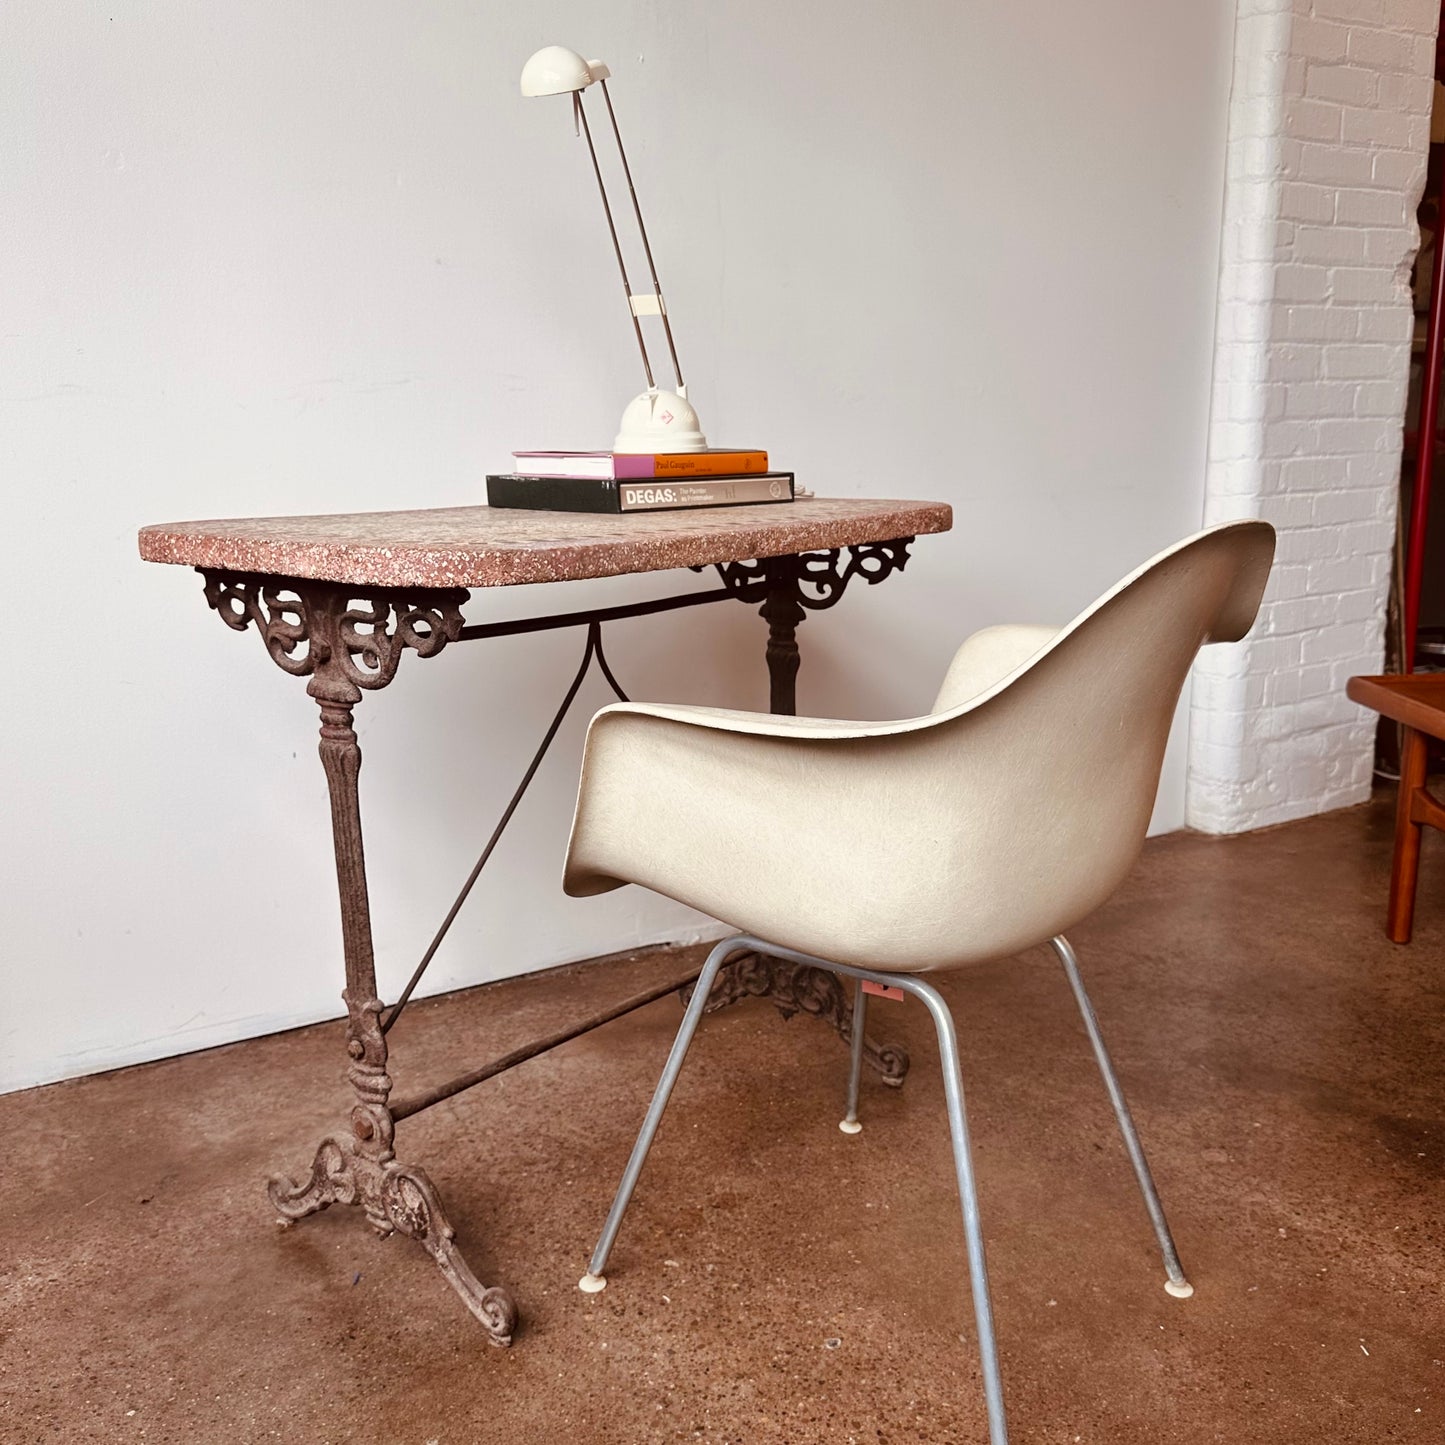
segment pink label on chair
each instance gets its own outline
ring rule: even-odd
[[[901,1001],[906,997],[903,990],[897,987],[879,984],[868,980],[862,980],[862,988],[865,993],[893,1000]]]

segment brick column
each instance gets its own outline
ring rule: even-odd
[[[1345,679],[1381,668],[1413,320],[1410,271],[1419,240],[1414,214],[1423,188],[1432,98],[1437,0],[1239,0],[1231,103],[1205,521],[1260,515],[1279,528],[1278,560],[1253,638],[1239,648],[1208,650],[1196,670],[1191,706],[1187,812],[1189,825],[1213,832],[1238,832],[1362,801],[1370,788],[1374,718],[1345,699]]]

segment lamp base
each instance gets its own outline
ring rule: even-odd
[[[701,429],[696,411],[687,400],[684,387],[675,392],[653,388],[634,398],[623,413],[613,450],[622,454],[646,454],[707,450],[708,443]]]

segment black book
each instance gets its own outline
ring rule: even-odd
[[[609,513],[624,513],[791,502],[795,493],[793,473],[772,472],[728,477],[676,478],[637,480],[539,477],[511,474],[486,476],[487,500],[491,507]]]

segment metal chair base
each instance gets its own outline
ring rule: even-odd
[[[592,1294],[606,1287],[605,1267],[631,1196],[703,1012],[714,978],[735,951],[755,950],[833,972],[855,980],[852,1049],[846,1115],[838,1127],[850,1135],[862,1129],[857,1114],[867,996],[862,987],[864,980],[898,989],[921,999],[932,1016],[938,1036],[951,1141],[961,1206],[991,1445],[1007,1445],[1007,1429],[957,1044],[951,1012],[937,990],[913,975],[875,973],[802,954],[740,934],[719,943],[708,957],[671,1050],[580,1289]],[[1051,940],[1079,1006],[1163,1255],[1170,1294],[1185,1298],[1193,1291],[1184,1275],[1139,1140],[1100,1033],[1070,945],[1061,937]]]
[[[909,976],[876,974],[804,955],[745,936],[735,936],[717,945],[709,956],[670,1053],[584,1279],[582,1288],[605,1286],[605,1266],[638,1177],[705,1006],[711,983],[727,958],[737,950],[754,949],[860,980],[866,979],[899,987],[923,1000],[933,1018],[938,1033],[950,1127],[963,1216],[989,1426],[990,1445],[1008,1445],[992,1315],[954,1029],[949,1009],[935,989]],[[856,1113],[856,1083],[861,1066],[857,1042],[863,1036],[855,1021],[850,1113]]]

